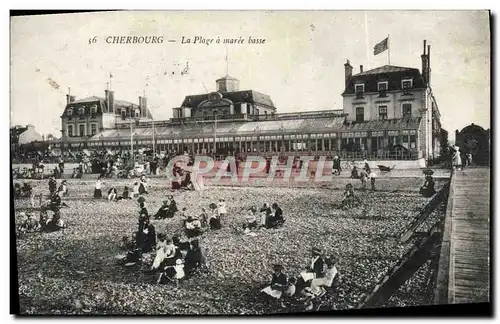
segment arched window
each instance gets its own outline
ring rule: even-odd
[[[67,132],[69,137],[73,137],[73,125],[68,125],[67,129],[68,128]]]
[[[67,116],[70,117],[72,117],[73,113],[73,108],[68,108],[67,112]]]
[[[79,116],[83,116],[85,112],[85,107],[83,106],[78,109]]]

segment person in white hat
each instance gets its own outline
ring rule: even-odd
[[[452,158],[453,168],[458,170],[460,171],[462,167],[462,161],[460,153],[459,148],[460,147],[456,146],[454,148],[455,151]]]

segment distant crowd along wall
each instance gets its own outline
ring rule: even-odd
[[[399,170],[404,169],[419,169],[425,167],[425,162],[424,158],[419,160],[405,160],[395,161],[393,160],[367,161],[372,169],[378,169],[378,166],[381,165]],[[341,166],[342,170],[352,170],[353,166],[363,167],[363,161],[341,161]],[[326,161],[323,170],[323,174],[329,174],[333,168],[333,161]],[[73,168],[79,167],[77,163],[65,163],[65,173],[72,173]],[[310,161],[308,167],[308,172],[316,172],[318,165],[318,161]],[[32,169],[32,164],[13,164],[12,169],[20,168],[21,171],[24,168]],[[45,164],[45,170],[48,174],[58,166],[57,164]],[[209,173],[217,172],[219,169],[223,161],[215,161],[214,166]],[[259,166],[257,161],[253,161],[250,168],[255,169]],[[206,168],[207,166],[206,162],[200,161],[200,168]],[[240,162],[239,170],[242,170],[246,164]]]

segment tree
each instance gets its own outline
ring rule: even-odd
[[[448,131],[447,131],[443,128],[442,127],[439,134],[440,150],[440,157],[442,162],[445,161],[449,161],[450,157],[450,147],[448,139]]]

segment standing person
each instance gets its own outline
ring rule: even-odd
[[[223,220],[227,214],[227,208],[226,203],[224,198],[221,198],[219,201],[218,206],[217,204],[218,209],[218,213],[220,220]]]
[[[103,198],[102,197],[102,187],[103,183],[101,181],[101,176],[99,176],[95,184],[94,198],[97,199]]]
[[[65,173],[64,172],[64,161],[62,157],[62,155],[58,157],[58,166],[61,174]]]
[[[67,180],[63,180],[61,183],[61,184],[58,189],[58,193],[63,196],[68,196]]]
[[[366,170],[364,169],[362,169],[359,173],[359,177],[361,181],[362,186],[362,190],[366,190],[367,182],[368,178],[368,174]]]
[[[364,163],[364,170],[365,170],[367,174],[370,174],[371,173],[371,169],[369,165],[367,160],[365,158]]]
[[[375,183],[377,175],[376,171],[372,171],[369,175],[369,177],[371,184],[371,190],[374,191],[376,190]]]
[[[50,176],[49,183],[49,191],[51,196],[56,192],[57,188],[57,181],[56,181],[54,176]]]
[[[472,154],[469,152],[466,157],[468,161],[468,165],[471,166],[472,166]]]
[[[462,165],[462,161],[460,152],[458,146],[455,146],[454,149],[455,151],[452,158],[453,164],[453,169],[458,169],[460,172]]]

